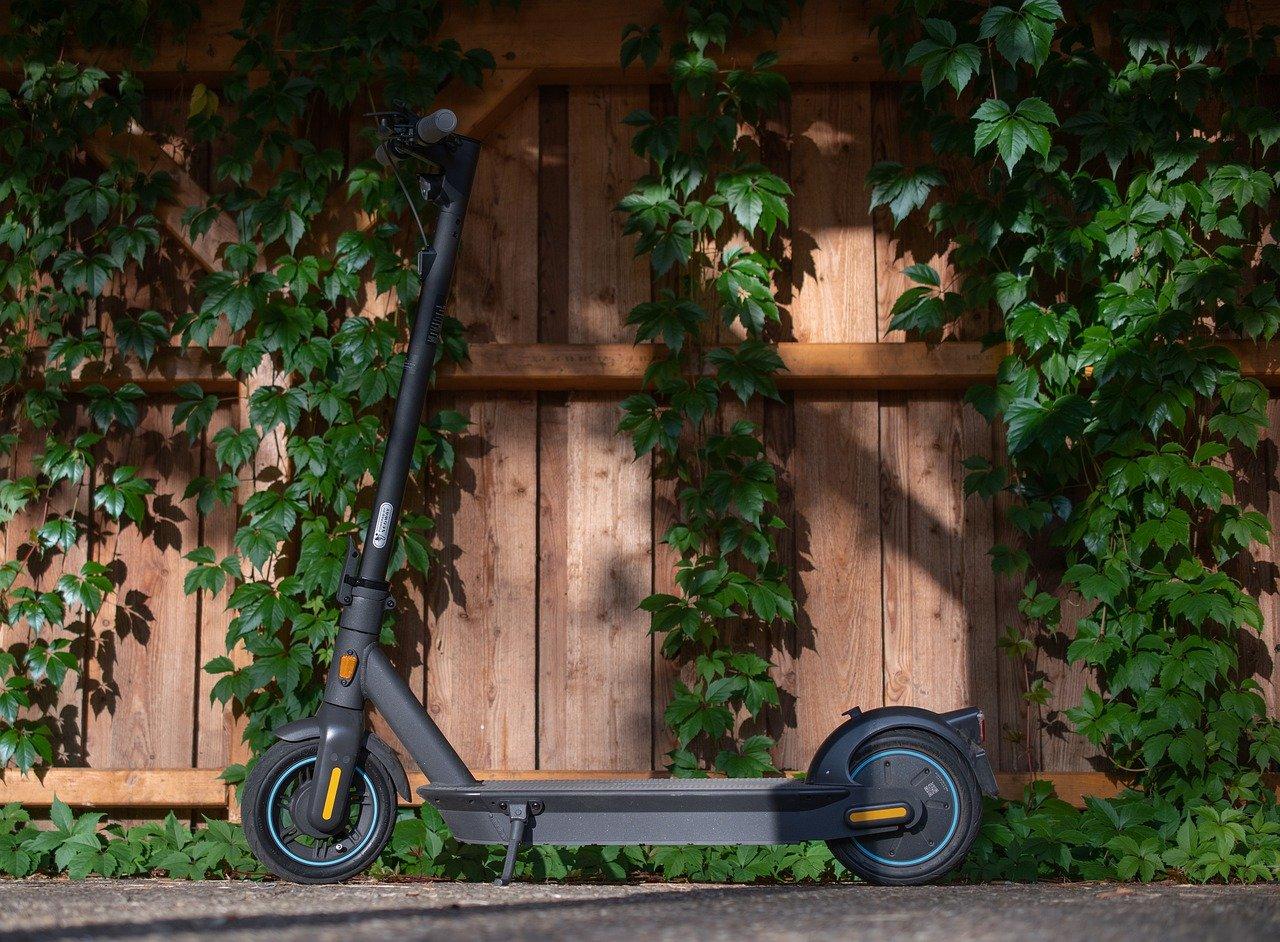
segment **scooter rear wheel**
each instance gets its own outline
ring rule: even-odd
[[[981,823],[981,798],[977,781],[967,762],[951,744],[931,733],[914,729],[897,729],[876,735],[862,745],[849,760],[849,780],[865,785],[888,785],[915,789],[924,812],[906,828],[828,841],[832,853],[846,868],[867,882],[880,885],[915,885],[936,881],[960,865],[976,837]]]
[[[367,869],[377,858],[389,840],[396,817],[396,793],[392,777],[373,754],[363,755],[350,789],[347,819],[333,835],[322,837],[307,832],[294,815],[309,800],[314,788],[318,741],[310,740],[301,742],[278,742],[269,748],[252,771],[242,793],[242,817],[244,832],[253,854],[273,875],[293,882],[313,884],[341,882]]]

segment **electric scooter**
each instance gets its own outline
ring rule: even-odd
[[[456,132],[456,117],[445,109],[421,118],[404,110],[376,114],[383,142],[377,153],[409,194],[396,166],[413,157],[429,166],[416,176],[423,197],[439,207],[433,234],[419,258],[421,292],[370,521],[361,553],[350,542],[336,597],[342,611],[323,702],[316,716],[284,725],[252,771],[242,793],[242,818],[248,843],[259,860],[276,876],[301,883],[337,883],[372,865],[389,839],[397,814],[397,796],[411,801],[408,777],[391,747],[365,727],[365,706],[372,703],[430,782],[419,791],[461,842],[506,845],[500,885],[510,883],[521,844],[775,844],[823,840],[846,868],[871,883],[909,885],[935,880],[960,864],[976,836],[981,821],[981,793],[996,794],[996,783],[984,748],[984,714],[974,707],[940,714],[910,706],[851,711],[818,749],[804,779],[556,780],[478,781],[391,664],[378,639],[385,616],[395,607],[386,572],[439,335],[481,144]]]

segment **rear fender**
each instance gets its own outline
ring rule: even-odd
[[[865,742],[875,735],[895,729],[908,728],[930,732],[953,745],[968,762],[983,793],[993,796],[999,791],[987,755],[979,740],[981,724],[980,711],[970,708],[940,714],[914,707],[883,707],[864,712],[855,709],[848,712],[849,719],[830,734],[816,752],[808,772],[807,780],[819,784],[847,784],[850,759]]]

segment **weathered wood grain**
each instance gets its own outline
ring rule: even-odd
[[[232,616],[227,606],[234,584],[229,581],[221,592],[213,593],[201,590],[197,599],[199,614],[199,642],[195,664],[196,686],[195,720],[196,730],[195,766],[203,768],[214,768],[228,763],[239,734],[231,709],[211,699],[211,692],[219,677],[203,671],[204,665],[216,657],[228,654],[226,636]],[[200,518],[199,544],[210,547],[219,561],[235,553],[236,506],[218,505]],[[202,439],[198,444],[201,474],[213,478],[220,472],[214,453],[213,438],[222,428],[233,427],[238,413],[234,403],[228,401],[216,410]]]
[[[879,462],[877,403],[874,394],[797,395],[794,400],[794,444],[791,460],[791,487],[794,495],[796,588],[799,612],[794,670],[795,728],[782,736],[780,761],[787,767],[803,767],[846,709],[881,705],[880,499],[876,469]],[[797,183],[792,213],[792,329],[798,345],[876,342],[873,231],[855,182],[865,176],[870,156],[868,87],[798,87],[792,101],[792,173]]]
[[[634,460],[628,440],[615,432],[619,414],[614,397],[583,395],[569,398],[563,406],[543,403],[544,423],[551,423],[558,438],[543,437],[543,456],[554,446],[563,449],[563,461],[555,459],[556,479],[541,473],[544,533],[563,534],[563,544],[540,546],[541,570],[564,566],[564,600],[550,600],[544,583],[540,624],[539,767],[570,768],[606,764],[645,767],[651,763],[650,657],[646,618],[635,607],[650,589],[651,524],[648,467]],[[629,135],[620,118],[649,101],[643,90],[611,88],[571,89],[567,100],[568,208],[568,259],[567,340],[578,342],[621,342],[629,336],[623,313],[649,297],[648,273],[643,261],[635,260],[612,209],[645,167],[627,148]]]
[[[530,767],[536,762],[536,703],[537,404],[532,394],[453,395],[438,404],[457,409],[472,422],[460,443],[453,483],[444,492],[439,534],[442,553],[433,586],[427,672],[428,704],[446,734],[467,763],[488,767]],[[471,336],[495,341],[532,343],[537,340],[537,241],[529,236],[528,221],[536,218],[538,205],[538,107],[536,98],[528,98],[492,135],[477,179],[459,264],[454,311]]]
[[[954,398],[916,396],[904,407],[895,403],[893,424],[886,423],[885,436],[897,439],[884,453],[884,472],[898,505],[894,514],[899,525],[886,535],[885,562],[886,601],[885,620],[885,703],[922,706],[937,710],[980,705],[990,717],[998,714],[995,614],[993,576],[986,554],[993,536],[991,506],[978,497],[965,498],[962,488],[965,457],[991,457],[990,425]]]
[[[107,438],[102,445],[105,469],[132,465],[155,489],[147,502],[149,512],[140,526],[113,521],[98,511],[92,542],[94,557],[114,571],[121,587],[107,599],[93,627],[93,650],[89,660],[88,713],[86,717],[86,760],[93,766],[115,768],[177,767],[194,763],[195,683],[198,632],[196,598],[185,594],[182,581],[188,564],[182,557],[198,545],[199,531],[195,511],[182,497],[186,482],[198,472],[198,456],[182,437],[172,437],[174,404],[161,400],[147,401],[135,433]]]

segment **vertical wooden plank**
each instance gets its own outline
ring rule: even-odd
[[[453,405],[472,421],[459,449],[454,485],[446,499],[453,509],[439,520],[444,572],[435,580],[427,671],[428,704],[444,732],[469,764],[483,768],[531,768],[535,763],[536,591],[536,399],[527,393],[454,397]],[[472,339],[523,344],[536,341],[537,242],[528,233],[528,221],[536,218],[538,206],[538,106],[531,97],[491,135],[476,182],[459,265],[455,309]]]
[[[836,395],[795,395],[791,469],[795,522],[795,578],[799,612],[794,670],[795,728],[782,735],[779,762],[789,768],[805,768],[815,748],[850,706],[874,707],[882,703],[882,665],[877,403],[874,394],[852,393]],[[792,97],[792,171],[796,192],[792,213],[793,267],[796,281],[791,309],[794,338],[801,342],[868,342],[876,339],[873,231],[865,203],[850,182],[864,177],[870,158],[869,118],[870,98],[868,86],[797,86]]]
[[[876,406],[874,398],[849,395],[814,400],[797,395],[795,405],[795,440],[792,458],[796,538],[796,580],[799,612],[794,673],[795,727],[781,741],[781,761],[788,768],[805,768],[816,747],[839,720],[841,712],[854,706],[873,707],[882,705],[882,661],[879,510]]]
[[[99,514],[93,555],[117,572],[120,589],[106,602],[94,628],[95,653],[90,662],[89,715],[87,725],[87,761],[100,768],[190,767],[194,740],[194,670],[197,626],[196,599],[183,592],[183,575],[188,564],[181,557],[198,543],[197,519],[180,497],[197,468],[197,457],[182,439],[172,439],[174,403],[152,399],[146,404],[136,433],[126,437],[109,437],[105,443],[108,467],[131,465],[155,487],[143,525],[119,525]]]
[[[1087,771],[1093,767],[1090,758],[1098,754],[1098,750],[1076,732],[1065,711],[1080,705],[1085,687],[1091,685],[1088,672],[1080,665],[1070,665],[1066,659],[1067,647],[1074,636],[1074,626],[1085,610],[1075,596],[1064,598],[1062,606],[1062,629],[1046,637],[1042,631],[1037,638],[1041,646],[1040,662],[1043,674],[1053,697],[1044,712],[1044,724],[1040,732],[1039,750],[1042,770],[1050,773],[1064,771]]]
[[[82,487],[63,483],[51,493],[48,504],[37,500],[15,516],[4,526],[5,560],[17,559],[22,567],[13,587],[29,587],[42,592],[51,591],[63,573],[78,573],[88,555],[90,521],[87,514],[93,483],[91,471]],[[79,662],[78,673],[69,673],[58,690],[43,691],[33,699],[33,707],[20,713],[23,718],[48,718],[53,740],[56,765],[82,765],[84,761],[84,704],[89,626],[77,616],[53,636],[46,627],[43,637],[70,637]],[[46,435],[67,440],[75,435],[73,423],[84,421],[83,412],[70,407],[64,409],[63,418],[52,430],[21,429],[21,438],[8,462],[7,474],[13,479],[35,474],[34,458],[45,451]],[[66,554],[49,555],[39,551],[35,533],[49,518],[71,515],[76,519],[82,536]],[[8,650],[11,645],[25,645],[34,638],[23,622],[16,625],[0,622],[0,651]]]
[[[1040,668],[1044,655],[1038,649],[1031,658],[1013,657],[997,648],[998,705],[999,713],[998,723],[988,722],[987,752],[999,771],[1028,772],[1041,769],[1040,752],[1040,712],[1033,708],[1029,714],[1024,692]],[[1023,581],[1022,576],[993,573],[995,588],[995,624],[998,637],[1011,629],[1026,637],[1032,629],[1018,609]],[[1013,498],[1003,491],[993,502],[995,543],[1026,549],[1026,539],[1007,517]],[[995,427],[993,431],[995,461],[1007,466],[1008,462],[1003,427]]]
[[[904,291],[913,285],[902,272],[917,261],[933,265],[946,283],[949,273],[944,247],[940,246],[927,225],[917,214],[895,227],[886,209],[878,209],[874,215],[876,268],[877,326],[880,339],[898,343],[906,339],[904,332],[889,330],[893,304]],[[905,136],[899,114],[902,85],[896,83],[875,83],[870,88],[869,128],[872,140],[871,164],[889,159],[910,165],[937,161],[926,144]],[[869,205],[870,191],[865,185],[865,176],[856,180],[863,205]]]
[[[541,572],[564,563],[564,597],[556,605],[546,589],[560,578],[553,574],[543,581],[540,627],[540,765],[549,768],[646,768],[651,761],[651,666],[646,617],[635,608],[650,588],[650,488],[646,464],[634,461],[628,440],[615,432],[619,412],[615,396],[573,395],[563,410],[563,466],[555,459],[559,480],[550,480],[545,465],[540,476],[544,502],[543,520],[553,513],[561,516],[548,529],[564,534],[564,554],[542,553]],[[620,119],[649,102],[646,88],[572,88],[567,94],[567,156],[569,181],[567,338],[574,343],[629,340],[625,313],[650,295],[645,263],[632,257],[631,241],[622,236],[614,206],[645,168],[629,150],[629,132]],[[543,455],[552,442],[543,438]]]
[[[218,678],[205,672],[202,666],[214,658],[227,655],[226,635],[231,619],[227,606],[234,585],[230,581],[220,593],[199,593],[199,645],[196,666],[196,738],[195,765],[199,768],[220,768],[229,763],[233,744],[237,739],[238,733],[229,708],[211,699],[212,689]],[[236,507],[219,505],[200,519],[200,541],[213,550],[218,560],[235,553]],[[221,429],[234,426],[237,411],[233,403],[224,403],[215,411],[200,447],[201,474],[214,478],[220,471],[214,455],[213,438]],[[194,502],[186,502],[189,509]]]
[[[1280,674],[1277,670],[1277,658],[1280,654],[1280,570],[1277,566],[1280,556],[1277,546],[1280,541],[1280,456],[1277,449],[1277,440],[1280,436],[1280,401],[1273,393],[1267,401],[1267,428],[1259,445],[1257,456],[1248,463],[1248,483],[1240,495],[1242,502],[1267,514],[1272,527],[1271,547],[1255,546],[1251,555],[1254,560],[1251,577],[1246,584],[1250,591],[1258,594],[1264,618],[1264,629],[1260,637],[1249,636],[1244,667],[1253,673],[1261,685],[1270,715],[1280,717]]]
[[[869,85],[798,85],[793,92],[792,206],[792,264],[793,290],[792,317],[797,340],[815,342],[874,342],[878,336],[874,315],[876,280],[874,236],[863,182],[871,165],[871,101]]]
[[[539,128],[538,339],[542,342],[567,342],[569,301],[568,263],[569,247],[568,89],[560,85],[539,89]],[[567,467],[567,393],[541,393],[538,398],[538,538],[537,628],[538,662],[542,664],[544,635],[559,632],[567,618],[567,507],[564,483]],[[535,714],[540,739],[545,711],[540,670]],[[543,764],[543,750],[539,741],[537,765]]]
[[[901,491],[907,543],[886,554],[886,585],[894,585],[892,609],[886,604],[885,641],[886,667],[886,703],[916,705],[941,710],[976,704],[993,717],[998,716],[993,575],[985,557],[993,539],[991,508],[977,496],[963,497],[964,459],[971,455],[991,457],[990,428],[982,418],[953,397],[916,396],[907,404],[907,427],[891,426],[899,445],[885,454],[886,474]]]

